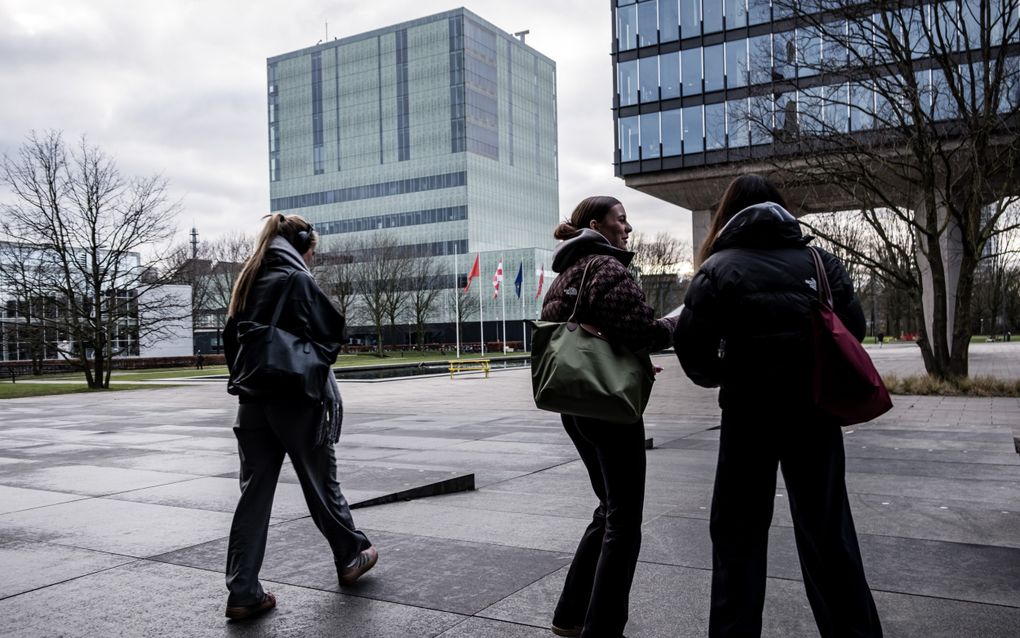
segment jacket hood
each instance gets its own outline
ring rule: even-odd
[[[766,202],[748,207],[735,214],[721,230],[713,245],[712,254],[724,249],[736,247],[765,248],[793,246],[803,246],[811,241],[812,237],[803,235],[800,226],[795,217],[779,204],[772,202]]]
[[[560,243],[554,251],[552,266],[553,271],[559,273],[563,272],[582,257],[593,254],[609,255],[615,257],[625,266],[629,265],[634,256],[633,252],[621,249],[614,246],[600,233],[592,229],[585,228],[576,236]]]

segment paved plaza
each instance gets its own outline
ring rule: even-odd
[[[279,608],[253,621],[232,624],[223,617],[226,537],[238,491],[236,449],[231,427],[236,405],[220,381],[195,381],[185,387],[9,400],[0,403],[0,636],[298,636],[494,638],[544,638],[566,566],[595,505],[583,466],[555,416],[533,408],[527,369],[494,371],[488,380],[477,374],[372,382],[342,382],[347,417],[338,450],[340,483],[354,505],[354,518],[380,549],[380,564],[355,586],[339,589],[328,547],[308,517],[296,478],[286,465],[277,491],[263,580],[279,599]],[[1020,634],[1020,458],[1014,450],[1012,427],[1020,427],[1020,399],[899,397],[892,412],[871,423],[845,430],[849,489],[868,576],[887,635],[893,637],[1014,637]],[[649,451],[643,544],[632,596],[628,637],[666,638],[706,636],[711,562],[708,515],[718,442],[716,392],[692,386],[670,355],[655,359],[664,366],[645,419],[655,448]],[[817,636],[801,580],[784,489],[779,481],[770,550],[765,636]],[[1020,345],[976,344],[972,373],[1020,378]],[[902,375],[921,371],[916,346],[869,348],[881,370]]]

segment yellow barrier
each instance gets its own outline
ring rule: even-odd
[[[455,372],[479,370],[484,372],[486,378],[488,378],[490,370],[490,361],[486,359],[459,359],[448,361],[451,379],[453,379]]]

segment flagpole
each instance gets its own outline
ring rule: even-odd
[[[459,324],[460,319],[459,310],[459,293],[456,291],[459,290],[459,270],[457,253],[454,254],[455,268],[455,280],[453,289],[455,296],[455,322],[456,354],[456,358],[460,359],[460,349],[461,351]]]
[[[507,348],[506,344],[507,338],[506,331],[505,308],[505,294],[505,290],[501,290],[501,302],[502,324],[503,339],[502,340],[502,348],[503,354],[506,354]],[[501,256],[501,264],[503,260]],[[500,287],[502,288],[502,284]]]
[[[483,292],[484,286],[480,280],[478,288],[479,290],[479,311],[480,333],[480,345],[481,357],[485,355],[484,329],[483,312]],[[482,272],[480,267],[479,273]]]
[[[526,328],[527,324],[525,306],[525,296],[523,293],[523,281],[522,283],[520,295],[522,310],[522,334],[523,346],[522,350],[527,353],[527,341]]]

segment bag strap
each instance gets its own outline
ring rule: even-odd
[[[288,275],[273,313],[269,326],[276,327],[284,306],[286,302],[295,277],[300,272],[295,270]]]
[[[577,323],[575,320],[578,308],[582,295],[589,268],[595,260],[594,258],[589,260],[584,269],[581,282],[578,287],[577,296],[575,300],[575,304],[571,314],[566,323]]]
[[[833,302],[831,290],[827,275],[822,262],[821,256],[817,249],[813,247],[808,247],[813,259],[816,272],[816,282],[819,302],[830,309],[833,308]]]

